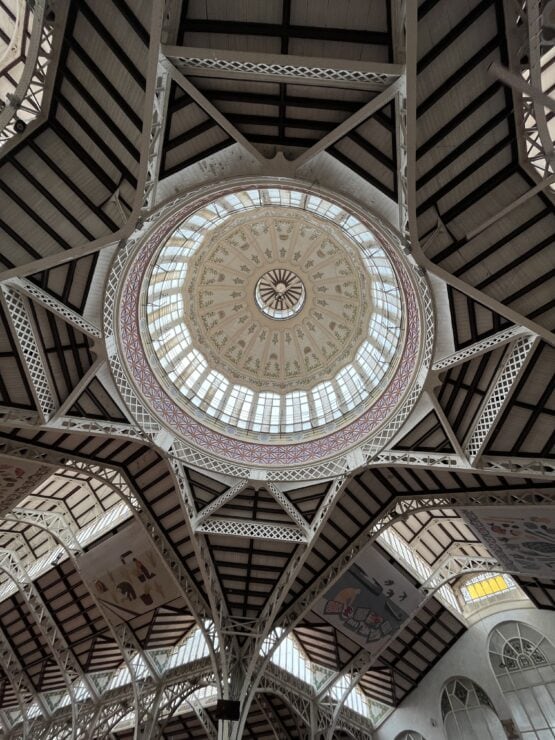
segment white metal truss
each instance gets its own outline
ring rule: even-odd
[[[65,707],[57,712],[53,721],[45,720],[37,722],[33,740],[58,740],[71,737],[84,738],[90,740],[110,737],[110,733],[116,725],[129,716],[131,705],[133,701],[133,686],[129,683],[102,695],[94,703],[89,700],[79,702],[77,706],[77,718],[73,716],[72,707]],[[168,713],[174,713],[185,697],[204,683],[212,683],[213,677],[209,659],[202,659],[179,667],[166,675],[158,683],[149,678],[143,678],[145,693],[158,694],[157,726],[152,726],[152,735],[143,736],[144,740],[154,740],[160,730],[158,719],[164,720]],[[22,727],[10,734],[10,740],[28,740],[22,733]]]
[[[498,476],[502,475],[551,480],[555,478],[555,462],[548,459],[523,458],[506,456],[495,456],[481,455],[478,465],[471,465],[468,460],[455,453],[441,453],[413,450],[409,451],[395,450],[384,450],[375,456],[369,465],[376,466],[425,467],[431,469],[446,470],[466,472],[470,471],[483,475],[488,474]]]
[[[399,231],[405,245],[405,251],[411,253],[411,239],[409,226],[408,195],[408,162],[406,133],[407,129],[407,83],[405,74],[401,81],[401,85],[396,95],[395,105],[396,151],[398,167],[397,181],[398,185],[398,199]]]
[[[52,57],[52,48],[54,24],[49,18],[48,12],[50,3],[46,0],[35,0],[32,7],[33,23],[30,37],[26,44],[26,58],[24,68],[16,87],[12,93],[8,93],[0,109],[0,147],[19,133],[21,123],[27,125],[38,116],[41,111],[46,84],[47,70]]]
[[[240,738],[244,729],[245,718],[263,671],[257,671],[259,656],[268,639],[273,628],[274,621],[285,597],[305,563],[336,504],[343,492],[347,482],[347,476],[341,476],[331,481],[323,500],[318,509],[309,529],[309,538],[305,548],[297,548],[272,591],[259,617],[259,623],[265,626],[263,632],[257,639],[246,645],[242,658],[245,668],[241,697],[245,709],[242,718],[236,729],[236,738]],[[269,665],[271,655],[285,634],[280,640],[274,632],[274,638],[264,661],[265,666]]]
[[[172,64],[177,60],[167,61],[173,79],[205,112],[255,159],[259,164],[263,164],[266,160],[256,147],[251,144],[248,140],[206,97],[202,92],[190,82],[175,64]]]
[[[254,701],[267,722],[272,729],[275,740],[290,740],[290,735],[280,721],[279,715],[274,712],[269,702],[264,694],[256,694]]]
[[[529,331],[520,326],[513,325],[479,341],[434,362],[432,366],[433,371],[438,372],[463,363],[470,359],[494,350],[504,345],[519,336],[524,334],[529,335]]]
[[[522,5],[522,14],[527,19],[528,37],[528,44],[527,55],[521,55],[528,58],[528,68],[524,70],[523,76],[529,80],[531,95],[525,94],[521,96],[523,122],[528,159],[544,179],[555,172],[555,158],[554,147],[545,110],[545,103],[533,91],[542,91],[542,75],[541,52],[542,30],[542,16],[539,0],[527,0]],[[551,106],[555,110],[555,102],[551,99]]]
[[[555,504],[555,491],[540,489],[528,489],[524,491],[481,491],[473,493],[439,494],[424,496],[398,496],[390,503],[379,518],[372,522],[368,529],[354,538],[340,555],[328,565],[315,582],[303,590],[297,599],[284,613],[276,626],[283,627],[283,632],[275,637],[275,641],[268,651],[268,655],[311,608],[313,604],[345,571],[368,545],[375,540],[384,529],[410,515],[423,511],[468,508],[486,506],[501,507],[524,506],[549,506]]]
[[[402,65],[361,61],[320,59],[315,57],[209,49],[190,47],[164,46],[163,51],[176,67],[186,75],[203,76],[213,76],[229,78],[319,85],[380,90],[392,84],[402,73]]]
[[[169,98],[170,78],[168,66],[164,57],[160,52],[157,70],[153,104],[153,112],[151,124],[151,134],[149,140],[146,176],[144,190],[143,208],[148,209],[155,205],[156,195],[156,189],[158,182],[162,153],[164,129]]]
[[[3,631],[0,628],[0,664],[4,673],[8,679],[19,705],[19,709],[24,728],[28,733],[29,721],[28,707],[23,700],[24,694],[28,694],[44,717],[48,717],[49,713],[48,708],[36,690],[28,674],[24,668]]]
[[[51,534],[71,554],[82,553],[82,548],[76,536],[62,513],[57,511],[17,507],[1,515],[1,519],[8,521],[22,522],[39,528]]]
[[[496,63],[491,65],[489,71],[505,84],[511,87],[515,113],[520,164],[534,179],[541,190],[552,185],[555,165],[553,143],[550,136],[545,107],[555,105],[553,97],[542,83],[542,15],[540,11],[541,3],[524,1],[519,3],[514,0],[506,6],[506,14],[509,27],[507,37],[509,52],[509,70]]]
[[[287,542],[306,543],[307,537],[301,528],[291,525],[247,519],[218,518],[210,517],[196,527],[196,532],[204,534],[215,534],[255,539],[274,540]]]
[[[276,483],[272,481],[269,481],[266,486],[268,491],[276,501],[304,533],[307,537],[310,536],[310,526],[297,508],[292,503],[286,495]]]
[[[406,66],[407,82],[406,117],[400,119],[401,127],[399,134],[406,143],[407,160],[406,173],[400,172],[404,184],[405,176],[407,191],[407,216],[410,228],[410,241],[406,244],[411,248],[413,256],[418,265],[456,289],[512,322],[522,326],[541,337],[551,345],[555,345],[555,334],[548,329],[473,286],[436,264],[426,256],[418,240],[418,231],[416,186],[417,174],[416,159],[417,139],[416,112],[418,101],[417,83],[418,33],[417,7],[411,3],[405,3],[406,14],[405,23],[408,31],[405,35],[406,41]]]
[[[76,716],[72,717],[72,707],[67,706],[57,711],[53,719],[47,718],[35,720],[33,727],[33,740],[59,740],[63,738],[107,738],[118,723],[129,717],[130,705],[133,699],[133,688],[130,683],[101,695],[94,703],[89,699],[79,701]],[[150,678],[145,679],[145,692],[158,696],[156,721],[151,724],[151,734],[143,737],[152,740],[158,737],[171,718],[185,704],[196,713],[208,737],[215,740],[216,730],[201,701],[194,695],[202,686],[214,686],[214,676],[208,659],[201,659],[181,666],[163,675],[156,683]],[[274,664],[270,664],[261,680],[259,691],[276,694],[282,698],[305,726],[309,728],[316,695],[312,686]],[[372,726],[368,719],[347,708],[343,707],[338,716],[339,725],[347,730],[354,737],[366,739],[371,736]],[[19,726],[10,733],[10,740],[25,740],[23,728]]]
[[[246,487],[248,483],[248,479],[240,479],[238,482],[231,486],[219,496],[207,505],[199,512],[194,517],[192,521],[193,531],[209,517],[232,499]]]
[[[155,680],[159,678],[159,672],[155,662],[141,647],[133,631],[125,622],[115,626],[111,624],[110,616],[93,591],[89,590],[89,595],[97,608],[103,616],[114,640],[118,646],[128,670],[133,685],[136,721],[135,725],[140,733],[139,737],[143,737],[147,740],[152,737],[152,727],[157,715],[157,697],[151,692],[144,692],[142,679],[145,669]],[[83,551],[77,538],[60,512],[17,508],[3,518],[7,520],[22,522],[41,528],[50,533],[64,548],[72,560],[77,572],[81,574],[79,556]],[[142,660],[142,668],[137,666],[133,658],[138,654]],[[97,684],[92,683],[97,689]]]
[[[178,681],[177,683],[164,684],[163,695],[163,701],[161,702],[158,720],[159,725],[162,732],[169,721],[175,714],[178,709],[185,703],[193,709],[203,728],[207,736],[210,740],[216,740],[218,732],[210,716],[198,698],[192,695],[200,688],[210,686],[210,683],[202,682],[196,682]]]
[[[17,587],[37,627],[47,644],[52,656],[58,667],[65,683],[73,705],[78,702],[78,696],[75,683],[80,682],[84,690],[93,698],[98,698],[95,686],[89,679],[58,627],[25,568],[23,567],[15,553],[5,548],[0,548],[0,567],[13,581]]]
[[[71,309],[63,303],[26,278],[13,277],[4,282],[15,290],[27,296],[47,309],[66,322],[72,325],[83,333],[95,339],[102,339],[102,333],[101,329],[75,311]]]
[[[464,461],[466,460],[466,456],[459,440],[451,424],[433,389],[430,389],[425,391],[437,418],[456,454]]]
[[[320,152],[325,150],[347,134],[353,129],[360,125],[387,104],[402,89],[404,82],[404,78],[402,76],[392,81],[390,85],[360,108],[348,118],[333,129],[295,159],[294,163],[297,169],[304,165]]]
[[[158,735],[158,717],[162,695],[162,689],[157,688],[153,690],[144,683],[144,678],[147,674],[157,685],[160,681],[164,665],[159,666],[159,662],[140,646],[133,630],[125,622],[114,626],[102,603],[97,598],[93,591],[88,592],[96,606],[103,615],[111,634],[119,648],[128,670],[133,690],[135,709],[135,739],[152,740]],[[80,563],[77,555],[82,553],[79,543],[67,526],[62,515],[56,512],[46,512],[20,509],[15,511],[7,518],[17,521],[24,521],[49,531],[62,544],[71,558],[76,569],[80,574]],[[142,666],[138,666],[134,658],[138,655],[142,659]],[[89,728],[86,722],[83,726],[83,733]],[[78,725],[76,736],[81,738]],[[198,707],[194,710],[201,714],[203,713]]]
[[[219,666],[215,667],[215,672],[219,677],[221,690],[223,698],[229,698],[229,691],[235,691],[231,679],[233,670],[240,665],[240,652],[237,638],[233,631],[226,632],[230,617],[225,598],[214,564],[210,550],[203,534],[197,528],[197,534],[194,533],[192,525],[197,513],[194,499],[183,464],[178,459],[171,459],[171,466],[173,477],[182,507],[188,535],[192,544],[208,598],[212,622],[220,649],[220,659]],[[210,520],[206,520],[200,527],[206,526]]]
[[[79,399],[82,394],[95,377],[99,371],[105,364],[106,360],[102,357],[97,357],[93,362],[91,366],[86,370],[77,383],[63,401],[62,401],[49,421],[49,423],[65,416]]]
[[[504,407],[515,387],[516,383],[529,359],[538,340],[536,336],[526,335],[515,340],[510,346],[505,359],[482,405],[465,441],[464,448],[470,462],[474,462],[482,452]]]
[[[18,350],[24,366],[36,402],[44,421],[48,420],[57,407],[51,381],[39,347],[40,340],[32,321],[25,298],[8,286],[2,283],[0,292],[8,318],[18,341]]]
[[[202,631],[216,669],[212,637],[204,626],[204,620],[213,618],[208,603],[188,574],[179,557],[147,507],[143,505],[143,500],[139,491],[135,489],[124,473],[116,465],[93,463],[86,459],[59,453],[52,450],[39,448],[31,444],[17,443],[7,439],[0,441],[0,453],[12,456],[39,461],[87,474],[102,481],[121,497],[129,506],[136,519],[140,522],[171,573],[192,615]]]
[[[308,728],[313,731],[314,709],[318,710],[314,688],[271,662],[261,676],[260,682],[256,691],[261,692],[273,693],[281,697]],[[371,737],[373,727],[370,720],[343,706],[338,714],[339,720],[341,724],[351,736],[365,740]]]
[[[58,411],[44,425],[38,412],[32,410],[4,407],[0,406],[0,426],[11,428],[32,429],[56,429],[81,433],[88,435],[97,435],[126,438],[146,441],[150,441],[149,437],[137,427],[127,423],[74,417],[63,415],[58,415]]]

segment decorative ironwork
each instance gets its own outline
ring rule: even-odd
[[[13,92],[7,95],[7,102],[0,105],[0,148],[13,137],[25,130],[26,126],[30,123],[40,114],[46,85],[48,67],[52,57],[54,24],[50,18],[48,11],[49,5],[48,0],[35,0],[30,11],[32,18],[32,29],[30,33],[23,72]],[[29,33],[26,28],[25,34]],[[9,77],[9,72],[5,74]]]
[[[528,335],[517,339],[511,349],[491,389],[467,438],[465,445],[465,452],[472,463],[477,458],[483,449],[490,435],[496,420],[514,388],[515,383],[523,369],[537,341],[537,337]]]
[[[227,59],[188,57],[172,57],[172,62],[187,74],[191,74],[196,70],[209,70],[219,74],[223,72],[288,77],[299,80],[318,80],[324,82],[361,83],[382,86],[388,86],[400,76],[395,73],[382,73],[350,69],[338,69],[305,65],[300,65],[233,60]]]
[[[527,330],[515,325],[494,334],[484,339],[445,357],[433,363],[432,370],[436,371],[440,371],[462,363],[471,358],[481,355],[507,343],[519,335],[524,333],[529,334]]]
[[[57,407],[50,381],[39,347],[39,339],[35,333],[25,300],[17,292],[7,285],[1,285],[1,294],[8,313],[9,318],[19,343],[21,356],[27,370],[32,389],[43,417],[46,421]]]
[[[41,304],[50,311],[56,314],[65,321],[71,324],[84,333],[96,339],[102,338],[102,331],[96,326],[75,311],[74,311],[26,278],[13,278],[5,282],[10,286]]]

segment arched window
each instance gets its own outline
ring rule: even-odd
[[[400,733],[394,740],[425,740],[424,736],[418,732],[410,730],[407,730]]]
[[[491,665],[523,740],[536,740],[536,738],[555,737],[555,649],[548,639],[530,626],[519,622],[506,622],[496,627],[491,633],[489,643],[489,653]]]
[[[454,678],[447,683],[441,695],[441,711],[447,740],[506,740],[506,734],[489,698],[482,688],[467,678]]]

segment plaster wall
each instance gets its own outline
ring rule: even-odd
[[[472,625],[450,650],[425,677],[420,684],[377,730],[374,734],[374,740],[395,740],[398,734],[405,730],[412,730],[420,732],[426,740],[445,740],[440,708],[440,701],[442,689],[448,680],[457,676],[467,677],[482,687],[492,702],[500,719],[513,719],[510,710],[499,688],[489,662],[488,647],[489,636],[494,626],[507,621],[519,621],[527,624],[536,629],[555,644],[555,620],[552,612],[539,610],[534,608],[524,608],[508,611],[502,611],[489,615]]]

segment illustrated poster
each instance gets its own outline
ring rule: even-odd
[[[55,471],[52,467],[24,460],[15,461],[11,458],[6,456],[0,456],[0,512],[4,512],[16,505],[26,496],[30,494],[48,477]]]
[[[536,507],[532,509],[512,506],[509,511],[498,507],[484,507],[463,510],[464,517],[479,538],[491,553],[508,572],[517,572],[553,578],[555,571],[555,509],[548,507]]]
[[[116,624],[152,610],[178,597],[179,592],[171,574],[140,524],[135,522],[120,532],[82,556],[80,561],[84,579],[96,597],[106,608]]]
[[[353,564],[323,596],[314,607],[314,611],[347,636],[372,653],[378,652],[383,644],[398,630],[421,600],[421,596],[416,588],[391,564],[376,549],[368,548],[357,558]]]

